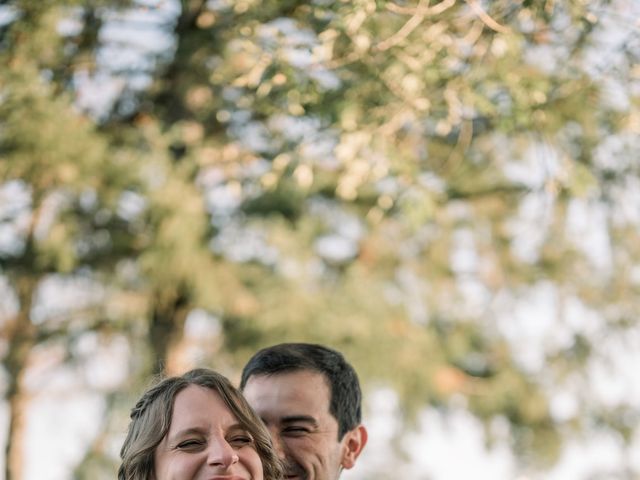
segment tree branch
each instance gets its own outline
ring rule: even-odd
[[[486,25],[493,30],[499,33],[509,33],[511,29],[500,24],[487,14],[478,3],[477,0],[465,0],[471,8],[482,21]]]

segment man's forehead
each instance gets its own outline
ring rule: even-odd
[[[267,409],[272,410],[285,411],[290,408],[294,408],[303,414],[305,410],[316,410],[319,414],[323,411],[329,412],[330,400],[330,393],[328,383],[323,374],[309,370],[297,370],[295,371],[267,374],[252,375],[247,381],[243,393],[253,408],[258,411]]]
[[[277,384],[282,386],[286,386],[290,388],[306,386],[306,387],[313,386],[320,389],[324,386],[330,392],[330,384],[325,374],[316,370],[306,369],[297,369],[295,370],[287,370],[279,372],[254,374],[249,377],[246,383],[247,387],[251,382],[265,386]]]
[[[330,411],[330,397],[328,385],[322,374],[311,371],[298,371],[294,372],[252,376],[246,384],[243,392],[248,402],[268,427],[284,428],[288,425],[298,425],[304,423],[314,430],[327,432],[337,437],[338,427],[338,422]]]

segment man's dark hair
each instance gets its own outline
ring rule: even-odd
[[[357,374],[351,365],[347,362],[342,354],[330,348],[321,345],[304,343],[283,343],[260,350],[251,358],[242,371],[240,390],[244,389],[250,377],[256,375],[271,375],[304,370],[314,371],[324,375],[330,390],[330,413],[336,418],[339,428],[337,440],[341,440],[345,433],[353,429],[361,423],[361,391]]]

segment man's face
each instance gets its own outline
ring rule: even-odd
[[[338,438],[338,422],[330,412],[330,391],[327,382],[321,373],[305,370],[280,374],[250,376],[243,393],[251,406],[263,420],[269,430],[276,450],[285,467],[285,478],[299,480],[337,480],[342,469],[351,467],[361,448],[360,443],[354,443],[354,436],[360,438],[358,429],[347,433],[340,442]]]

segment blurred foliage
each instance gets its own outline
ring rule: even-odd
[[[123,334],[131,346],[127,382],[105,389],[112,414],[77,472],[78,478],[106,478],[117,461],[105,440],[116,433],[131,399],[153,373],[207,364],[233,377],[256,348],[290,339],[332,344],[352,359],[367,385],[390,385],[399,393],[408,422],[426,404],[445,410],[461,402],[483,421],[507,418],[514,450],[526,467],[543,469],[557,460],[567,435],[594,427],[618,431],[629,442],[639,413],[630,404],[606,405],[583,399],[570,419],[559,419],[551,414],[550,397],[570,382],[578,396],[589,383],[588,364],[608,354],[597,347],[599,337],[637,330],[639,169],[633,153],[638,151],[638,28],[616,44],[607,43],[607,16],[620,14],[611,2],[495,1],[378,1],[186,0],[71,2],[14,0],[0,5],[0,134],[1,226],[10,239],[0,244],[0,272],[17,307],[2,307],[3,366],[10,381],[5,394],[12,411],[6,479],[21,478],[20,434],[27,395],[23,379],[37,345],[64,345],[69,363],[85,361],[73,352],[78,338],[92,333],[109,340]],[[542,367],[531,367],[519,356],[517,305],[550,284],[555,304],[550,321],[572,336],[566,345],[544,345]],[[46,281],[87,281],[101,292],[92,300],[70,301],[61,312],[47,311],[34,320]],[[566,313],[573,304],[599,319],[587,335]],[[189,334],[189,322],[199,312],[217,335]],[[590,227],[604,239],[594,245]]]

